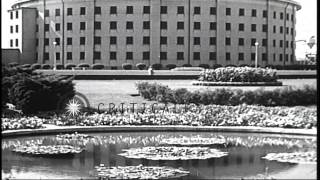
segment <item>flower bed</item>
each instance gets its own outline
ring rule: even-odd
[[[146,166],[141,165],[141,164],[137,166],[125,166],[109,167],[105,167],[104,164],[100,164],[100,166],[95,166],[95,168],[97,172],[97,176],[101,179],[160,179],[177,178],[188,175],[189,173],[190,172],[180,169],[176,169],[169,167]]]
[[[19,118],[2,118],[1,129],[4,130],[8,130],[25,129],[33,129],[42,128],[43,126],[44,119],[43,119],[36,117],[23,117]]]
[[[204,138],[197,136],[199,137],[191,137],[173,138],[163,139],[161,140],[161,144],[184,146],[197,146],[214,145],[218,144],[219,145],[223,144],[227,144],[227,143],[226,139],[222,138]]]
[[[302,152],[284,153],[270,153],[263,157],[261,158],[266,159],[272,161],[284,162],[293,163],[312,164],[316,164],[317,162],[317,155],[315,151],[311,152]]]
[[[28,145],[23,145],[15,147],[12,151],[19,153],[26,154],[44,156],[60,156],[71,155],[82,152],[84,150],[79,147],[76,147],[68,145],[46,145],[30,144],[26,144]]]
[[[128,158],[139,159],[160,160],[181,160],[200,159],[219,158],[227,155],[229,153],[225,152],[221,152],[220,150],[208,148],[206,147],[168,147],[162,146],[158,147],[154,147],[149,147],[134,148],[122,150],[126,152],[120,154],[118,155],[124,156]]]

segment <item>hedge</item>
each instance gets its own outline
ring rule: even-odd
[[[17,62],[12,62],[7,65],[10,67],[15,67],[19,65]]]
[[[141,70],[145,70],[147,66],[145,63],[139,63],[137,64],[136,65],[137,69]]]
[[[24,64],[20,66],[22,67],[20,68],[31,68],[31,64]]]
[[[167,86],[162,85],[154,83],[142,82],[137,82],[136,86],[139,93],[145,99],[158,101],[163,103],[186,104],[192,103],[197,104],[201,104],[234,105],[245,104],[252,105],[275,106],[296,106],[315,105],[317,102],[317,91],[316,87],[305,85],[303,88],[299,89],[294,88],[291,86],[280,88],[270,91],[266,91],[262,88],[252,91],[244,91],[240,89],[235,90],[224,88],[218,88],[213,90],[199,91],[195,91],[193,92],[189,91],[185,88],[171,89]]]
[[[132,64],[128,63],[123,63],[122,66],[123,69],[126,70],[132,70],[133,67]]]
[[[65,64],[65,69],[71,69],[75,67],[76,67],[76,65],[72,63],[67,63],[69,64]]]
[[[209,69],[210,67],[210,65],[208,64],[200,64],[199,67],[201,67],[205,69]]]
[[[192,67],[192,65],[190,64],[183,64],[182,67]]]
[[[41,69],[51,69],[53,67],[51,65],[47,64],[42,64]]]
[[[105,68],[106,67],[102,64],[94,64],[90,67],[92,67],[92,69],[99,70],[101,70]]]
[[[174,64],[167,64],[166,67],[167,68],[170,70],[175,68],[178,67]]]
[[[58,64],[56,65],[56,69],[60,70],[58,69],[64,69],[64,65],[62,64]]]
[[[212,68],[215,69],[222,67],[224,67],[220,64],[214,64]]]
[[[89,68],[91,66],[89,64],[85,63],[80,63],[82,64],[78,64],[77,67],[84,68]]]
[[[162,69],[162,64],[156,63],[157,64],[152,64],[152,68],[156,70],[158,70]]]
[[[35,70],[36,69],[41,69],[41,65],[37,63],[31,65],[31,69]]]

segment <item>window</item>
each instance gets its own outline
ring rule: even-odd
[[[226,31],[230,31],[231,29],[231,23],[226,23],[225,25],[225,29]]]
[[[67,45],[72,45],[72,38],[68,37],[67,40]]]
[[[280,26],[280,32],[282,35],[283,31],[283,26]]]
[[[167,6],[161,6],[160,9],[160,14],[167,14]]]
[[[225,40],[225,45],[231,45],[231,38],[230,37],[226,37]]]
[[[244,53],[238,53],[238,59],[239,61],[243,61],[244,59]]]
[[[67,23],[67,30],[72,30],[72,23]]]
[[[267,18],[267,11],[265,10],[263,10],[263,18]]]
[[[60,16],[60,9],[55,9],[55,16]]]
[[[115,36],[110,36],[110,45],[116,45],[117,43],[117,37]]]
[[[212,45],[216,45],[216,37],[210,37],[210,39],[209,44]]]
[[[244,31],[244,25],[245,24],[241,23],[239,25],[239,31]]]
[[[144,36],[143,39],[143,44],[150,44],[150,37],[148,36]]]
[[[283,47],[283,40],[278,41],[280,42],[279,46],[282,47]]]
[[[184,22],[177,22],[177,29],[182,29],[183,31],[184,27]]]
[[[283,55],[281,53],[279,56],[279,61],[283,61]]]
[[[143,51],[143,60],[150,60],[150,52],[149,51],[145,51],[144,53]]]
[[[273,33],[276,33],[276,26],[274,24],[273,29]]]
[[[285,61],[288,61],[288,54],[285,54]]]
[[[273,18],[276,19],[276,11],[274,11],[273,14]]]
[[[276,40],[274,38],[273,43],[273,47],[276,47]]]
[[[291,18],[292,23],[294,21],[294,17],[292,13]]]
[[[94,39],[94,44],[99,44],[100,46],[101,42],[101,37],[97,36],[95,36]]]
[[[251,30],[252,32],[256,32],[256,24],[251,24]]]
[[[50,53],[46,52],[44,54],[44,60],[49,60],[49,54]]]
[[[96,60],[100,60],[101,58],[101,52],[95,51],[94,52],[93,59]]]
[[[242,8],[240,8],[239,11],[239,16],[244,16],[245,14],[245,10]]]
[[[193,60],[200,60],[200,52],[193,52]]]
[[[290,47],[289,46],[289,42],[287,40],[286,42],[286,48]]]
[[[200,45],[200,37],[194,37],[194,45]]]
[[[287,12],[286,16],[286,20],[289,20],[289,14]]]
[[[201,14],[201,8],[199,7],[194,7],[194,14]]]
[[[210,7],[210,15],[216,15],[216,7]]]
[[[150,29],[150,21],[143,21],[143,29]]]
[[[101,30],[101,22],[94,22],[94,29],[99,30]]]
[[[110,29],[117,29],[117,22],[115,21],[111,21],[110,24]]]
[[[129,14],[133,14],[133,6],[127,6],[126,13]]]
[[[80,22],[80,30],[85,30],[86,28],[86,23],[84,22]]]
[[[276,59],[276,54],[274,52],[273,56],[273,60],[275,63]]]
[[[86,38],[84,37],[80,37],[80,45],[85,45],[85,42]]]
[[[72,60],[72,52],[67,52],[67,60]]]
[[[15,46],[18,47],[19,45],[19,40],[17,39],[15,39]]]
[[[86,13],[86,8],[84,7],[80,7],[80,15],[85,15]]]
[[[144,6],[143,9],[143,14],[150,14],[150,6]]]
[[[45,9],[47,10],[44,10],[44,17],[49,17],[49,10]]]
[[[256,9],[252,9],[251,15],[252,17],[256,17]]]
[[[184,37],[180,36],[178,37],[177,38],[177,44],[180,45],[184,45]]]
[[[240,46],[244,46],[244,38],[239,38],[238,41],[238,45]]]
[[[80,60],[84,60],[85,58],[85,52],[80,52]]]
[[[45,24],[44,29],[45,32],[49,31],[50,27],[49,24]]]
[[[209,60],[216,60],[216,52],[209,52]]]
[[[40,45],[39,44],[39,40],[40,39],[36,38],[36,46]]]
[[[210,30],[216,30],[216,22],[210,22]]]
[[[72,13],[72,8],[67,8],[67,15],[70,16],[74,13]]]
[[[126,29],[133,29],[133,22],[131,21],[127,21],[126,24]]]
[[[254,38],[251,38],[251,46],[255,46],[255,43],[258,41]]]
[[[281,21],[283,18],[283,13],[281,11],[280,16]]]
[[[291,29],[291,34],[292,36],[294,31],[292,27]]]
[[[13,12],[10,12],[10,19],[13,19]],[[12,47],[12,46],[11,45],[11,47]]]
[[[177,9],[177,14],[184,14],[184,7],[182,6],[178,6]]]
[[[19,17],[19,12],[17,10],[15,14],[16,14],[16,19],[20,18]]]
[[[263,32],[267,32],[268,31],[268,27],[267,24],[263,24],[262,26],[262,30]]]
[[[177,52],[177,60],[184,60],[184,52]]]
[[[167,52],[160,52],[160,60],[167,60]]]
[[[131,44],[132,46],[133,42],[133,37],[131,36],[127,37],[126,38],[126,43],[127,45]]]
[[[110,9],[110,14],[117,14],[117,7],[115,6],[111,6]]]
[[[126,60],[132,60],[133,58],[133,52],[126,52]]]
[[[165,21],[161,21],[160,24],[160,29],[167,29],[167,22]]]
[[[98,6],[94,8],[94,14],[101,14],[101,7]]]
[[[13,33],[13,26],[10,26],[10,33]]]
[[[161,36],[160,39],[160,44],[162,45],[163,44],[167,44],[167,37]]]
[[[60,53],[58,52],[55,53],[55,58],[56,60],[60,60]]]
[[[49,46],[49,38],[45,38],[44,40],[44,44],[45,46]]]
[[[231,14],[231,8],[226,8],[226,16],[230,16]]]
[[[262,61],[267,61],[267,54],[266,53],[262,53]]]
[[[201,29],[201,25],[200,22],[194,22],[194,29],[196,30],[200,30]]]
[[[262,39],[262,46],[266,47],[267,45],[267,39]]]
[[[117,53],[113,51],[111,51],[110,54],[110,60],[116,60],[117,58]]]
[[[251,53],[251,61],[255,61],[255,53]]]
[[[10,43],[10,47],[13,47],[13,40],[11,38]]]
[[[36,25],[36,30],[34,31],[39,32],[39,25]],[[56,31],[59,31],[60,29],[60,24],[59,26],[59,30],[57,30],[57,24],[55,25],[56,27]]]
[[[286,27],[286,34],[289,34],[289,29],[290,28]]]
[[[60,45],[60,38],[55,38],[56,45]]]
[[[230,53],[228,52],[226,52],[226,60],[228,60],[229,62],[230,58]]]

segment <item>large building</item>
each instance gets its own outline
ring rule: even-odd
[[[143,63],[149,65],[157,63],[178,65],[189,64],[196,67],[200,64],[207,64],[211,66],[215,64],[228,65],[254,64],[256,48],[258,48],[258,65],[287,65],[295,63],[295,37],[296,11],[302,7],[297,2],[290,0],[19,0],[12,7],[10,11],[10,35],[9,47],[21,50],[21,63],[30,63],[53,64],[55,58],[58,65],[72,63],[76,64],[85,63],[91,64],[100,63],[112,69],[119,67],[124,63],[136,64]],[[256,47],[256,42],[260,44]]]

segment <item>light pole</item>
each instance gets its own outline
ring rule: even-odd
[[[56,53],[55,53],[57,42],[55,41],[53,42],[54,48],[54,65],[53,70],[56,70]]]
[[[255,68],[257,68],[258,64],[258,49],[259,43],[257,42],[255,42],[255,48],[256,46],[255,53]]]

